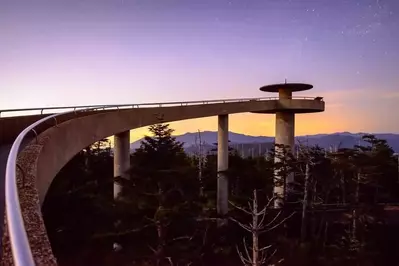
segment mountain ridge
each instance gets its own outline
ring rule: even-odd
[[[305,142],[309,145],[317,145],[323,148],[337,147],[350,148],[357,144],[365,144],[361,140],[361,136],[367,134],[371,134],[379,138],[387,140],[388,144],[393,148],[395,152],[399,152],[399,134],[391,133],[364,133],[362,132],[354,133],[343,131],[345,132],[338,132],[329,134],[325,133],[310,135],[306,135],[296,136],[296,142]],[[275,138],[271,136],[255,136],[237,133],[229,131],[229,140],[231,144],[250,144],[273,143]],[[184,143],[184,148],[187,149],[199,143],[199,132],[188,132],[180,135],[174,135],[176,140]],[[217,142],[217,131],[202,131],[200,134],[202,142],[208,145],[212,145]],[[130,147],[133,151],[138,148],[142,139],[132,142]]]

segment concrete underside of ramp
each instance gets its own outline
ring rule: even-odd
[[[34,258],[37,265],[56,265],[56,260],[52,253],[41,213],[41,206],[52,181],[64,165],[75,155],[84,148],[99,140],[112,135],[132,129],[159,123],[159,116],[163,118],[162,122],[168,122],[227,114],[250,112],[267,112],[273,110],[278,110],[283,108],[295,110],[302,109],[312,110],[316,112],[324,111],[324,102],[315,100],[283,99],[285,100],[267,100],[182,106],[150,108],[140,108],[93,112],[87,112],[76,115],[61,116],[57,118],[57,126],[47,122],[47,129],[43,128],[37,139],[31,141],[18,156],[18,163],[23,171],[17,171],[17,181],[19,188],[21,207],[26,229]],[[7,229],[3,236],[3,248],[2,265],[12,265],[12,257]],[[24,124],[18,127],[29,126]]]

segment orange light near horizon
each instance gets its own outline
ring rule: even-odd
[[[360,124],[351,122],[356,117],[350,116],[342,117],[341,113],[333,112],[322,112],[324,113],[303,114],[296,115],[295,124],[295,133],[297,136],[304,135],[310,135],[324,133],[332,133],[344,131],[359,131],[355,128]],[[271,114],[257,114],[245,113],[243,114],[238,114],[230,115],[229,120],[229,131],[246,135],[261,136],[275,136],[275,115]],[[168,123],[174,131],[173,135],[181,135],[188,132],[209,131],[217,131],[217,117],[212,117],[195,119],[173,122]],[[130,134],[131,142],[134,142],[142,138],[146,135],[151,135],[146,126],[141,128],[133,129]],[[111,142],[113,142],[113,137],[110,137]]]

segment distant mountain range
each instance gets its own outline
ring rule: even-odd
[[[364,144],[361,140],[361,136],[367,133],[361,133],[339,132],[340,133],[324,134],[320,134],[296,137],[296,141],[313,146],[317,145],[324,148],[337,147],[346,148],[350,148],[357,144]],[[273,147],[274,137],[260,136],[252,136],[231,132],[229,132],[229,137],[230,145],[247,155],[251,153],[257,154],[263,153]],[[187,152],[191,153],[198,150],[196,143],[199,143],[199,132],[193,132],[175,136],[177,141],[183,142]],[[204,150],[209,151],[216,146],[213,144],[217,142],[217,132],[209,131],[204,131],[200,133]],[[397,152],[399,152],[399,134],[388,134],[373,134],[378,138],[387,140],[390,146]],[[133,151],[140,146],[140,140],[130,144]]]

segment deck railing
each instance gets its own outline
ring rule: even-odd
[[[14,109],[10,109],[0,110],[0,117],[4,116],[4,114],[10,114],[9,116],[15,115],[18,116],[18,113],[24,112],[22,113],[30,112],[29,115],[36,114],[51,114],[64,112],[69,111],[82,111],[93,108],[106,110],[119,109],[141,108],[156,107],[164,107],[181,106],[196,105],[205,104],[226,103],[230,103],[252,101],[279,100],[279,97],[263,97],[259,98],[249,98],[233,99],[211,100],[176,102],[152,103],[131,104],[109,105],[93,105],[71,106],[42,107],[36,108]],[[322,97],[313,97],[295,96],[290,98],[291,99],[316,100],[324,101]]]

